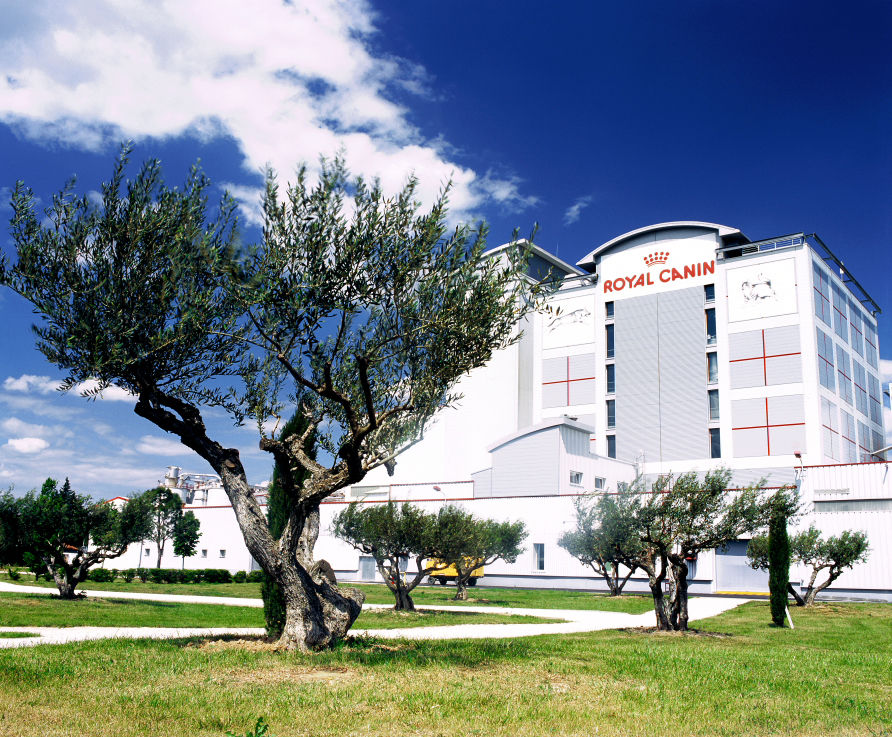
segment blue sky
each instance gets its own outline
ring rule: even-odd
[[[240,196],[245,237],[256,237],[256,205],[261,169],[269,162],[287,179],[301,160],[315,169],[319,156],[343,151],[354,172],[380,177],[392,191],[414,170],[427,199],[450,177],[454,218],[489,220],[493,245],[539,222],[538,242],[572,263],[611,237],[647,224],[684,218],[739,226],[752,240],[801,231],[819,234],[887,313],[891,312],[890,265],[892,178],[892,6],[885,2],[666,2],[548,4],[527,2],[374,3],[184,2],[75,1],[62,4],[0,0],[0,219],[7,221],[9,189],[22,178],[45,200],[74,173],[86,193],[108,176],[119,141],[135,140],[135,158],[161,157],[169,181],[179,181],[198,158],[214,182]],[[205,473],[204,463],[132,412],[132,399],[112,394],[96,402],[54,392],[60,376],[33,347],[29,307],[11,293],[0,294],[0,485],[26,491],[48,475],[69,476],[77,489],[100,496],[127,494],[155,483],[169,463]],[[268,478],[271,463],[256,447],[256,429],[232,427],[224,416],[211,413],[209,420],[222,442],[240,447],[253,482]],[[892,321],[881,321],[881,354],[892,359]],[[9,250],[9,236],[2,230],[0,247]]]

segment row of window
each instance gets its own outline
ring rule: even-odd
[[[841,407],[838,414],[836,405],[828,399],[821,397],[821,408],[823,452],[826,457],[841,462],[860,462],[876,460],[871,451],[879,450],[884,444],[882,435],[861,421],[856,422],[855,417]]]
[[[831,283],[830,277],[817,263],[813,261],[815,316],[835,332],[840,339],[852,347],[853,351],[864,358],[871,367],[878,368],[878,344],[876,328],[871,321],[862,311],[853,299],[847,297],[842,287],[835,283]]]
[[[200,558],[206,559],[208,556],[208,549],[200,549]],[[144,557],[151,557],[151,548],[144,548]],[[226,558],[226,549],[219,549],[219,558]]]
[[[836,344],[834,356],[834,340],[827,334],[817,327],[817,345],[819,377],[820,384],[830,391],[837,392],[842,400],[853,406],[862,414],[878,424],[882,424],[882,402],[879,378],[867,372],[863,366],[840,346]]]

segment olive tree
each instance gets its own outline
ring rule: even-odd
[[[61,486],[52,478],[45,481],[39,492],[32,491],[2,508],[4,530],[19,530],[18,549],[35,570],[42,568],[53,577],[62,598],[74,599],[76,586],[86,579],[90,568],[124,553],[129,545],[147,537],[151,527],[151,507],[142,496],[134,497],[119,509],[108,502],[96,502],[73,491],[67,479]]]
[[[563,533],[557,544],[582,563],[591,567],[596,575],[603,577],[612,596],[619,596],[628,580],[640,566],[643,544],[636,533],[634,517],[631,513],[632,498],[627,494],[601,494],[596,497],[578,497],[575,501],[575,528]],[[621,567],[625,568],[625,575],[621,575]]]
[[[363,504],[353,502],[334,517],[332,524],[333,534],[374,559],[379,572],[395,598],[395,611],[415,611],[411,593],[425,577],[449,566],[436,558],[441,537],[438,527],[438,516],[409,503]],[[409,558],[415,558],[417,570],[404,576],[402,569],[404,562],[407,568]]]
[[[455,568],[457,589],[454,600],[468,600],[467,587],[474,572],[498,560],[513,563],[523,550],[521,546],[528,534],[524,522],[501,522],[490,519],[479,519],[456,505],[447,505],[438,510],[435,529],[436,537],[431,554],[440,563]]]
[[[13,192],[11,229],[18,259],[0,262],[0,281],[31,302],[43,322],[35,326],[38,349],[66,374],[65,389],[92,378],[98,392],[112,384],[134,394],[136,414],[175,436],[206,461],[220,477],[252,557],[282,589],[286,612],[280,647],[308,650],[330,646],[343,636],[359,614],[364,596],[357,590],[338,586],[319,574],[312,558],[320,501],[382,466],[392,469],[399,453],[419,439],[434,413],[458,401],[457,380],[517,338],[516,322],[530,308],[531,280],[525,276],[526,249],[516,245],[485,256],[485,228],[447,228],[447,187],[427,211],[417,203],[415,179],[390,198],[377,183],[351,179],[342,162],[325,163],[315,184],[301,168],[294,183],[281,190],[271,172],[266,179],[263,239],[251,248],[238,249],[234,201],[226,195],[214,211],[207,204],[209,180],[195,167],[180,188],[165,185],[158,161],[149,161],[128,181],[126,148],[96,205],[68,186],[40,213],[33,193],[20,181]],[[222,446],[204,420],[206,408],[226,409],[237,422],[254,419],[261,434],[259,445],[284,470],[282,481],[289,500],[288,519],[276,540],[250,485],[237,448]],[[307,429],[282,439],[264,434],[270,420],[289,415],[301,405],[307,413]],[[312,433],[325,453],[316,461],[306,450]],[[300,483],[290,473],[301,466],[310,476]]]
[[[830,536],[825,539],[815,526],[811,524],[809,528],[793,535],[789,539],[792,560],[811,569],[804,596],[790,584],[787,591],[794,597],[798,606],[809,606],[813,604],[817,595],[841,576],[847,568],[851,568],[858,563],[866,561],[869,551],[868,539],[866,533],[857,531],[845,530],[837,536]],[[770,568],[770,545],[769,536],[761,535],[753,537],[748,546],[747,554],[751,568],[766,570]],[[820,582],[816,581],[821,571],[826,571],[826,578]]]
[[[658,629],[684,631],[688,629],[688,584],[689,564],[705,551],[720,548],[744,535],[752,534],[767,523],[771,504],[762,492],[762,482],[737,490],[728,490],[731,474],[726,468],[706,472],[702,480],[693,472],[674,477],[662,476],[649,486],[640,478],[622,493],[635,495],[629,509],[642,547],[637,562],[647,573],[653,598]],[[669,583],[668,601],[663,592],[664,581]],[[794,505],[792,497],[786,497],[788,504]]]

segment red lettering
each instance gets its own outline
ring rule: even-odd
[[[646,280],[647,285],[653,285],[654,283],[652,279],[652,275],[649,271],[646,276],[647,278],[647,282]]]
[[[670,281],[670,269],[664,269],[660,271],[659,277],[660,281],[665,283]]]
[[[681,272],[679,272],[676,268],[672,268],[672,280],[680,279],[684,278]]]
[[[703,262],[703,275],[710,274],[714,274],[715,263],[713,260],[709,262]]]
[[[636,280],[633,286],[637,287],[640,286],[644,286],[645,284],[645,276],[644,274],[640,274]]]
[[[616,291],[620,291],[624,288],[626,284],[624,279],[615,279],[613,282],[613,289]]]
[[[696,276],[696,271],[694,265],[684,266],[684,278],[690,278]]]
[[[612,292],[613,290],[613,286],[611,281],[609,280],[605,280],[604,285],[604,292]]]

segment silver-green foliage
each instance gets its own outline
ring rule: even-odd
[[[251,553],[265,571],[294,594],[282,644],[301,648],[330,645],[358,615],[361,595],[321,581],[310,568],[320,501],[381,465],[391,468],[399,452],[418,440],[433,414],[457,401],[456,381],[517,338],[516,323],[531,307],[532,284],[524,275],[527,254],[522,246],[503,249],[496,258],[484,256],[486,229],[447,226],[447,188],[426,212],[417,203],[415,179],[391,198],[375,183],[351,178],[341,160],[325,164],[315,184],[301,168],[295,183],[281,190],[271,172],[267,178],[262,242],[241,249],[235,228],[235,204],[227,195],[213,211],[208,205],[209,181],[194,168],[181,188],[166,185],[157,161],[147,162],[131,180],[126,177],[129,150],[124,150],[97,206],[67,186],[41,214],[32,191],[19,182],[13,196],[12,234],[19,258],[13,263],[0,258],[0,281],[33,303],[42,321],[36,328],[39,349],[66,374],[65,388],[96,378],[98,390],[113,384],[136,396],[135,412],[181,440],[220,474]],[[298,405],[307,408],[306,431],[282,439],[263,435],[260,444],[284,469],[303,465],[310,477],[287,490],[291,512],[279,539],[273,538],[251,489],[237,449],[224,447],[211,437],[201,411],[222,406],[238,423],[253,417],[262,433],[268,420],[290,415]],[[332,460],[322,463],[312,458],[306,446],[313,435]]]
[[[845,570],[866,561],[869,553],[869,545],[866,533],[860,531],[846,530],[837,535],[824,538],[820,531],[812,524],[809,528],[790,536],[790,547],[792,560],[810,569],[809,577],[804,596],[792,587],[788,588],[800,607],[813,604],[817,595],[829,586],[843,574]],[[753,537],[748,546],[747,554],[751,568],[765,570],[769,569],[769,542],[767,534]],[[821,571],[826,571],[826,578],[818,582]]]

